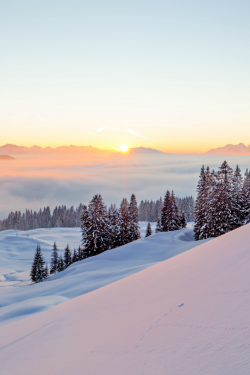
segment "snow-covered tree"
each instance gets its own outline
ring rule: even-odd
[[[150,222],[148,222],[146,230],[146,234],[145,237],[147,237],[151,235],[152,235],[152,230]]]
[[[180,215],[180,220],[179,218],[180,223],[180,227],[182,228],[186,228],[187,224],[186,217],[185,213],[182,211]]]
[[[58,272],[60,272],[64,270],[65,268],[63,259],[62,255],[59,256],[58,265]]]
[[[77,249],[74,249],[72,257],[72,263],[74,263],[78,261],[79,260],[77,251],[75,250]]]
[[[58,260],[59,262],[58,249],[55,241],[54,243],[51,257],[50,270],[50,274],[54,274],[58,272]]]
[[[156,229],[155,232],[157,233],[162,232],[161,220],[160,216],[157,221]]]
[[[132,194],[131,197],[129,208],[129,214],[130,226],[129,230],[130,234],[129,235],[130,237],[130,241],[134,241],[140,238],[141,238],[139,222],[139,215],[137,203],[136,198],[134,194]]]
[[[109,244],[110,234],[109,236],[110,228],[106,207],[103,202],[101,195],[100,194],[94,196],[89,205],[88,211],[86,207],[83,211],[81,219],[82,233],[82,243],[88,256],[93,256],[101,253],[109,248]]]
[[[177,206],[176,206],[174,193],[172,191],[172,195],[171,196],[169,190],[167,190],[164,200],[162,211],[161,221],[162,231],[165,232],[172,231],[180,229],[179,216],[179,214]]]
[[[43,281],[46,276],[46,271],[45,262],[41,249],[40,245],[38,243],[32,266],[30,276],[31,276],[31,280],[36,283]]]
[[[120,236],[121,242],[120,240],[120,245],[123,245],[128,243],[131,242],[130,229],[130,221],[131,223],[129,209],[129,204],[126,198],[124,198],[121,203],[120,210],[119,209],[120,215]]]
[[[64,251],[64,267],[67,268],[68,266],[72,264],[72,256],[71,251],[68,244],[67,245]]]

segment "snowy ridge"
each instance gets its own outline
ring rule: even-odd
[[[0,249],[7,247],[5,251],[1,249],[0,254],[11,254],[7,264],[23,272],[16,272],[12,269],[6,276],[7,269],[3,269],[0,273],[3,280],[0,284],[0,326],[14,320],[22,319],[27,316],[49,309],[57,304],[97,289],[142,270],[156,263],[160,262],[198,245],[193,239],[193,229],[189,228],[173,232],[156,234],[146,239],[142,239],[84,260],[73,264],[65,270],[41,283],[31,285],[29,273],[37,242],[41,245],[46,261],[50,260],[52,246],[55,239],[61,251],[69,243],[71,249],[79,245],[81,238],[80,228],[53,228],[28,231],[29,238],[25,232],[20,232],[16,237],[16,231],[1,232]],[[141,223],[142,236],[145,236],[146,223]]]
[[[249,225],[247,225],[140,272],[87,294],[61,304],[50,310],[0,328],[0,352],[1,370],[6,375],[16,374],[16,369],[25,375],[42,374],[67,375],[98,374],[107,375],[128,374],[139,375],[166,374],[191,375],[248,374],[250,365],[249,352],[250,333],[249,316],[250,255],[249,246]],[[16,358],[13,362],[13,352]]]

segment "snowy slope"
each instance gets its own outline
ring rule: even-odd
[[[55,239],[62,250],[68,242],[72,248],[80,243],[80,234],[79,229],[43,229],[27,232],[19,232],[17,237],[13,231],[2,232],[1,245],[1,252],[8,256],[9,268],[12,264],[13,269],[5,270],[6,273],[1,276],[3,280],[0,284],[0,317],[0,325],[5,324],[48,309],[60,303],[89,292],[140,271],[152,265],[199,245],[199,243],[193,241],[193,232],[191,228],[169,233],[161,233],[144,239],[146,223],[141,223],[143,239],[137,241],[74,264],[62,272],[39,284],[31,284],[29,280],[29,272],[37,242],[39,242],[48,262],[50,258],[52,245]],[[22,266],[28,270],[21,272]]]
[[[0,327],[0,360],[2,373],[8,375],[23,374],[27,375],[40,374],[66,375],[70,374],[133,375],[171,374],[186,375],[248,374],[250,366],[250,324],[249,309],[250,277],[249,224],[161,263],[92,292],[61,304],[50,310],[11,324]]]

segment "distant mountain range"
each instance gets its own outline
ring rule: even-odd
[[[223,147],[215,148],[217,149],[212,149],[205,153],[205,154],[214,155],[250,155],[250,145],[248,146],[246,146],[242,143],[237,144],[239,145],[235,145],[229,144]]]
[[[6,155],[0,155],[0,162],[2,160],[7,161],[11,161],[16,160],[16,159],[10,156]]]
[[[35,146],[37,145],[31,147],[19,146],[11,144],[7,144],[5,145],[0,147],[0,155],[8,154],[9,155],[31,155],[56,154],[73,153],[71,154],[88,153],[97,153],[95,152],[101,153],[99,152],[106,153],[113,153],[116,151],[112,150],[106,150],[97,148],[90,146],[76,146],[72,145],[68,146],[62,146],[55,148],[49,147],[43,148],[39,146]]]
[[[56,148],[48,147],[44,148],[37,146],[27,147],[23,146],[19,146],[11,144],[7,144],[0,147],[0,155],[16,155],[20,156],[39,155],[51,155],[75,154],[94,154],[99,155],[114,154],[118,152],[114,150],[101,149],[90,146],[76,146],[72,145],[68,146],[61,146]],[[140,148],[132,148],[129,150],[136,153],[145,154],[164,154],[163,152],[150,148],[138,147]]]

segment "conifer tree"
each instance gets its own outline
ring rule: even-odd
[[[58,271],[58,263],[59,259],[58,254],[58,249],[55,241],[54,243],[52,253],[50,267],[50,274],[56,274]]]
[[[250,171],[249,173],[247,168],[245,175],[242,191],[244,201],[243,210],[243,216],[244,214],[243,223],[245,223],[245,222],[249,223],[250,217]]]
[[[174,194],[172,191],[172,196],[171,196],[169,191],[167,191],[164,200],[162,211],[161,221],[162,231],[165,232],[172,231],[180,229],[179,216],[178,209],[176,205],[175,200]]]
[[[131,223],[130,219],[129,208],[129,204],[126,198],[124,198],[121,203],[120,210],[119,209],[120,215],[120,245],[123,245],[128,243],[131,242],[130,229],[130,223]]]
[[[213,192],[211,202],[211,207],[213,207],[212,223],[213,229],[213,236],[216,237],[228,232],[233,229],[233,217],[232,194],[232,177],[233,171],[225,160],[220,167],[217,175],[218,181]]]
[[[88,210],[84,208],[81,219],[82,233],[82,243],[88,256],[93,256],[101,253],[109,248],[110,244],[109,245],[110,235],[109,236],[110,228],[106,207],[104,204],[101,195],[95,195],[89,204]]]
[[[121,217],[120,213],[117,209],[113,209],[113,210],[109,212],[110,232],[110,248],[112,249],[117,247],[121,245]]]
[[[134,241],[140,238],[141,238],[139,222],[139,213],[136,198],[134,194],[133,195],[132,193],[129,208],[130,231],[130,241]]]
[[[83,258],[84,260],[86,256],[85,255],[84,249],[79,246],[77,250],[77,256],[79,261],[83,260]]]
[[[180,227],[182,228],[186,228],[187,224],[185,213],[182,211],[180,215]]]
[[[148,222],[147,229],[146,228],[146,233],[145,237],[147,237],[151,235],[152,235],[152,230],[150,222]]]
[[[46,275],[45,262],[41,249],[40,245],[38,243],[37,247],[33,262],[30,275],[31,276],[31,280],[36,283],[43,281]]]
[[[72,262],[72,256],[71,251],[68,244],[67,245],[64,252],[64,267],[67,268]]]
[[[195,208],[195,217],[194,234],[195,240],[199,240],[203,239],[208,238],[208,221],[209,211],[208,207],[209,197],[209,185],[207,181],[209,174],[209,168],[206,172],[203,164],[200,174],[200,178],[198,182],[197,191],[198,193]]]
[[[59,257],[58,266],[58,272],[60,272],[64,270],[65,269],[64,264],[63,258],[61,254]]]
[[[50,273],[49,268],[47,262],[44,270],[44,278],[48,278]]]
[[[74,263],[78,261],[79,260],[78,255],[76,249],[74,249],[72,257],[72,263]]]
[[[238,228],[239,227],[243,225],[246,219],[248,212],[243,187],[243,176],[242,178],[240,167],[237,165],[233,175],[232,182],[232,214],[233,218],[232,229]]]
[[[161,219],[162,218],[158,217],[156,228],[155,232],[157,233],[162,232]]]

